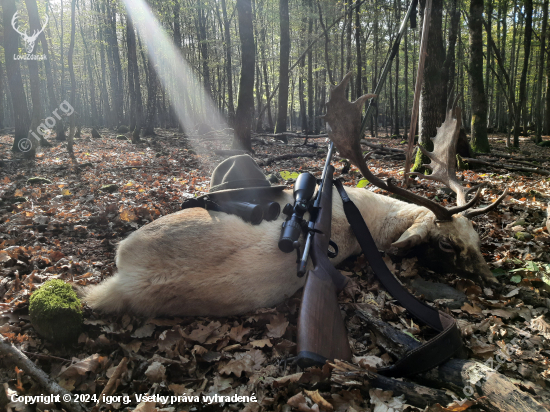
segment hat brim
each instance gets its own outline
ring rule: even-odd
[[[252,195],[256,194],[260,196],[265,195],[270,193],[279,192],[288,188],[284,185],[276,185],[278,186],[254,187],[248,188],[230,189],[222,190],[209,193],[203,195],[198,197],[198,199],[203,198],[207,196],[212,199],[219,198],[230,198],[238,194],[247,195]]]

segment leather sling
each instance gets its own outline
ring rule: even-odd
[[[378,373],[387,376],[398,377],[411,375],[427,371],[446,361],[462,348],[462,342],[460,332],[453,317],[429,306],[412,295],[394,276],[387,267],[381,256],[369,230],[359,210],[347,195],[340,180],[333,181],[342,199],[345,213],[349,223],[358,241],[365,256],[379,281],[390,294],[418,320],[439,332],[437,336],[408,352],[392,366],[378,369]]]

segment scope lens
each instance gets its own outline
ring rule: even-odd
[[[264,216],[266,221],[271,221],[276,220],[280,213],[280,207],[279,203],[275,202],[269,202],[264,205]]]

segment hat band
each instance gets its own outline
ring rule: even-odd
[[[209,191],[210,193],[222,190],[233,189],[238,189],[258,187],[267,187],[271,185],[267,179],[249,179],[245,180],[240,180],[232,181],[224,183],[211,187]]]

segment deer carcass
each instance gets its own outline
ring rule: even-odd
[[[225,316],[244,313],[262,307],[274,306],[295,293],[305,283],[305,279],[296,276],[296,254],[280,252],[277,245],[284,217],[254,226],[233,215],[196,208],[183,210],[163,217],[137,230],[119,245],[116,258],[118,273],[98,285],[89,287],[85,292],[85,299],[92,308],[109,313],[127,312],[149,316],[170,315],[174,316],[203,315]],[[408,198],[417,204],[408,203],[362,189],[350,188],[347,193],[360,210],[380,250],[391,251],[408,250],[420,244],[425,252],[436,257],[437,264],[447,271],[492,282],[496,281],[481,254],[479,238],[467,216],[459,214],[475,202],[463,202],[468,194],[457,186],[456,178],[446,175],[459,194],[459,206],[449,209],[383,181],[372,175],[361,155],[358,132],[361,108],[368,95],[351,104],[344,98],[344,90],[350,77],[349,73],[340,84],[332,90],[325,119],[332,129],[329,134],[340,153],[356,164],[371,183]],[[337,264],[350,256],[360,253],[360,248],[345,217],[341,201],[335,190],[333,197],[332,238],[339,246],[339,255],[331,261]],[[455,109],[449,111],[446,120],[435,139],[435,144],[459,134],[460,119]],[[286,190],[273,199],[283,205],[293,202],[292,191]],[[440,169],[434,166],[433,178],[438,177]],[[471,212],[469,216],[485,212],[486,208]],[[454,165],[446,170],[454,173]],[[453,161],[454,155],[447,153]]]

